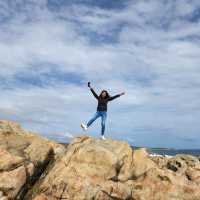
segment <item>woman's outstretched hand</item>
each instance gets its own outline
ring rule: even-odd
[[[88,87],[91,88],[90,82],[88,82]]]
[[[123,93],[120,93],[120,96],[125,95],[125,92],[121,92]]]

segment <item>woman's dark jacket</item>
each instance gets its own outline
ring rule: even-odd
[[[94,96],[98,101],[97,111],[107,111],[107,107],[108,101],[111,101],[115,99],[116,98],[120,97],[120,96],[119,94],[111,97],[103,98],[102,98],[96,94],[96,93],[92,88],[90,89]]]

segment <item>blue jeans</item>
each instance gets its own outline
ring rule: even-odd
[[[94,116],[93,116],[91,120],[89,120],[88,124],[87,122],[87,127],[89,127],[97,118],[101,117],[101,135],[104,135],[105,129],[105,124],[107,116],[107,112],[105,111],[97,111]]]

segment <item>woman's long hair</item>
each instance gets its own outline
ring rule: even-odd
[[[110,96],[107,90],[102,90],[99,96],[99,98],[103,98],[102,95],[105,91],[106,95],[104,98],[106,99],[110,97]]]

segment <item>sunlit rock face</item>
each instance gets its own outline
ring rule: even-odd
[[[64,147],[61,145],[55,143],[30,132],[22,129],[20,125],[14,122],[6,121],[0,121],[0,199],[21,199],[27,190],[31,183],[35,181],[52,158],[61,156],[55,154],[58,148],[62,149],[64,154]]]
[[[44,138],[38,135],[22,129],[20,125],[14,122],[6,121],[0,121],[0,200],[56,200],[60,199],[79,200],[177,200],[200,200],[200,163],[197,157],[186,155],[177,155],[173,157],[152,156],[143,148],[137,150],[133,148],[126,142],[109,139],[105,140],[98,139],[85,135],[75,138],[67,147]]]
[[[35,197],[37,198],[55,200],[61,198],[65,199],[78,200],[88,199],[103,200],[120,199],[141,200],[145,199],[152,200],[191,200],[200,199],[200,195],[198,177],[198,168],[200,165],[199,160],[191,156],[181,155],[176,157],[168,158],[162,157],[162,165],[155,157],[151,158],[145,149],[141,149],[135,150],[129,146],[127,142],[111,140],[112,139],[104,140],[106,141],[85,136],[75,138],[73,142],[68,146],[67,151],[61,160],[58,161],[44,179],[40,186],[38,191],[44,196]],[[183,170],[174,171],[170,166],[178,159],[182,159],[184,163],[182,166]],[[195,172],[191,171],[192,168]],[[190,171],[190,176],[188,175]]]

